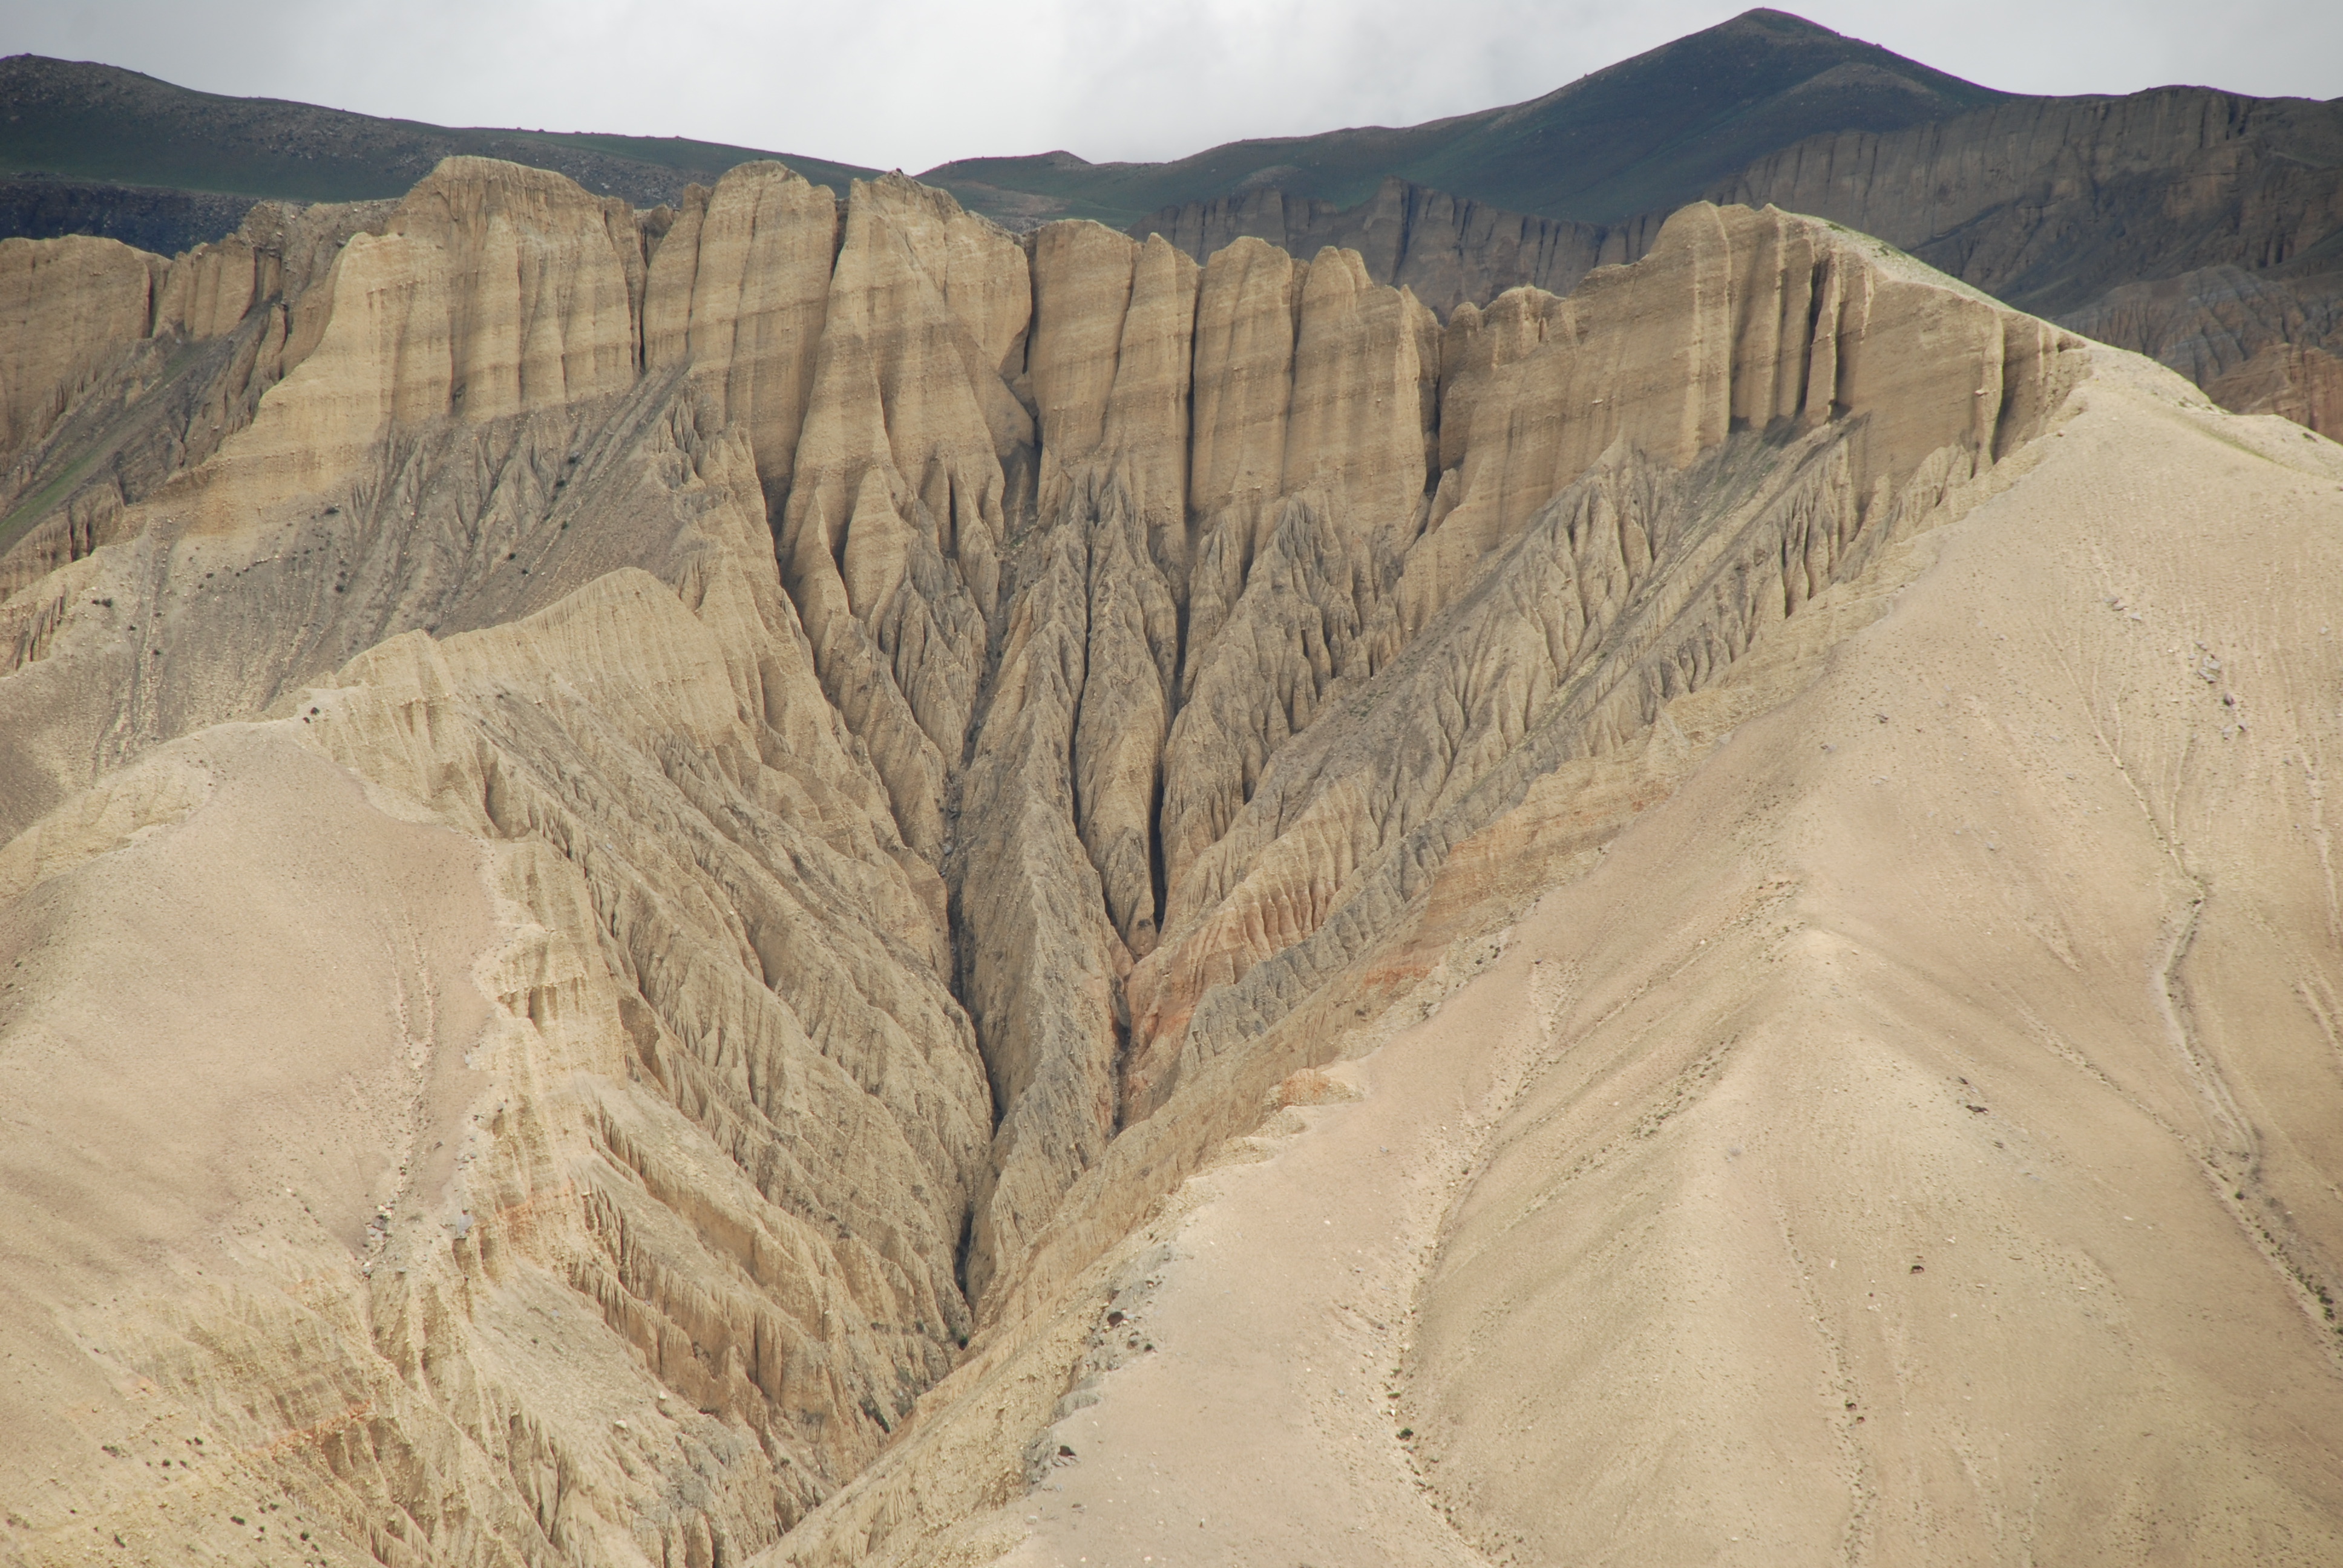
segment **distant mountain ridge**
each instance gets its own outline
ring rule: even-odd
[[[384,199],[402,196],[447,156],[478,155],[560,172],[589,190],[647,206],[675,199],[689,183],[711,184],[727,168],[749,160],[780,156],[812,181],[839,185],[879,172],[857,166],[695,140],[486,128],[452,128],[267,98],[243,98],[197,92],[116,66],[18,54],[0,61],[0,174],[51,174],[72,181],[112,183],[303,202]]]
[[[1759,9],[1581,78],[1537,99],[1405,127],[1353,127],[1313,136],[1232,142],[1171,163],[1091,163],[1067,152],[953,160],[919,176],[1013,229],[1071,216],[1126,226],[1169,205],[1204,202],[1272,185],[1292,196],[1351,206],[1366,200],[1392,176],[1482,203],[1543,216],[1606,222],[1682,203],[1757,157],[1821,131],[1892,131],[2010,97],[1778,11]],[[880,171],[847,163],[695,140],[431,126],[283,101],[200,93],[117,67],[23,55],[0,60],[0,172],[299,201],[380,199],[401,195],[444,156],[470,153],[557,170],[592,191],[653,206],[750,158],[777,157],[815,182],[840,188]]]
[[[45,173],[0,176],[0,236],[52,237],[76,234],[113,239],[152,253],[170,256],[233,233],[260,198],[243,195],[77,180]]]
[[[1757,9],[1583,77],[1528,102],[1400,128],[1356,127],[1307,136],[1234,141],[1171,163],[1088,164],[1068,153],[951,161],[920,176],[949,189],[1013,193],[1058,204],[1048,216],[1090,216],[1121,226],[1168,205],[1227,197],[1263,186],[1346,208],[1369,199],[1387,176],[1524,214],[1605,224],[1688,201],[1759,156],[1819,133],[1852,129],[1886,133],[2012,98],[1779,11]]]

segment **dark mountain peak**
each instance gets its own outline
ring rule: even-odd
[[[1592,91],[1605,95],[1654,91],[1763,97],[1845,66],[1859,66],[1905,79],[1956,105],[1956,113],[2007,95],[1785,12],[1760,7],[1594,72],[1541,97],[1491,113],[1503,116],[1534,113]]]
[[[1123,225],[1191,203],[1208,203],[1272,186],[1289,197],[1347,208],[1372,198],[1384,179],[1393,176],[1489,206],[1544,217],[1609,222],[1689,201],[1752,161],[1813,135],[1849,130],[1885,132],[1963,114],[2009,97],[1781,10],[1760,7],[1582,77],[1531,101],[1401,127],[1362,126],[1312,136],[1255,138],[1224,144],[1175,162],[1090,164],[1067,153],[952,160],[922,176],[953,189],[967,203],[1019,226],[1069,215]]]
[[[1845,36],[1827,27],[1791,13],[1769,7],[1753,7],[1708,30],[1719,32],[1733,29],[1753,29],[1776,34],[1786,33],[1836,38]]]
[[[1957,115],[2008,96],[1780,10],[1755,9],[1589,75],[1537,99],[1489,113],[1423,166],[1403,170],[1412,179],[1525,212],[1602,221],[1689,199],[1716,178],[1756,156],[1819,132],[1850,129],[1885,131]]]
[[[1060,149],[1039,154],[983,156],[953,160],[927,170],[920,177],[929,183],[948,185],[956,181],[999,182],[1029,174],[1076,173],[1121,166],[1094,164],[1067,150]]]

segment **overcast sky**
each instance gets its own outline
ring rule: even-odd
[[[1175,157],[1228,139],[1370,124],[1401,125],[1536,96],[1587,72],[1728,17],[1745,6],[1688,0],[0,0],[0,55],[25,51],[116,64],[210,92],[280,97],[437,123],[677,135],[915,172],[952,157],[1067,148],[1092,159]],[[1990,86],[2030,93],[2111,93],[2180,82],[2267,95],[2343,96],[2343,0],[1820,0],[1783,8]]]

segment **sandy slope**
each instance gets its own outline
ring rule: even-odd
[[[463,1056],[487,1022],[488,1001],[471,972],[488,946],[493,921],[477,843],[447,829],[396,819],[369,805],[352,776],[297,744],[287,721],[218,728],[148,759],[111,796],[112,822],[73,823],[66,866],[0,905],[0,1181],[19,1195],[0,1264],[0,1488],[12,1514],[109,1513],[96,1546],[121,1532],[160,1558],[206,1556],[192,1536],[256,1562],[309,1556],[282,1538],[317,1521],[271,1502],[264,1455],[237,1452],[191,1411],[187,1389],[157,1386],[153,1345],[208,1319],[243,1330],[196,1333],[220,1359],[209,1374],[251,1374],[270,1350],[297,1363],[302,1347],[277,1343],[255,1302],[278,1293],[335,1318],[331,1299],[377,1267],[388,1232],[426,1216],[387,1210],[404,1191],[440,1187],[458,1157],[460,1111],[483,1084]],[[296,1425],[319,1393],[314,1378],[244,1392]],[[14,895],[43,869],[36,835],[0,856],[0,886]],[[272,1545],[266,1527],[280,1515],[297,1525]]]
[[[2335,1030],[2343,936],[2323,800],[2343,683],[2343,453],[2273,421],[2225,418],[2137,360],[2105,355],[2072,419],[2016,487],[1894,563],[1911,581],[1795,701],[1731,734],[1678,793],[1516,926],[1504,959],[1425,1022],[1342,1070],[1364,1100],[1283,1114],[1307,1130],[1191,1184],[1192,1206],[1118,1302],[1128,1360],[1069,1402],[1057,1463],[1002,1519],[1027,1531],[1016,1563],[2334,1562],[2343,1553],[2343,1373],[2324,1306],[2343,1258],[2343,1046]]]

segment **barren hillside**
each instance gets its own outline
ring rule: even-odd
[[[168,262],[99,238],[0,242],[0,1549],[20,1561],[681,1563],[1116,1558],[1353,1562],[1701,1555],[2325,1561],[2335,1548],[2337,932],[2319,779],[2338,720],[2330,630],[2343,456],[2298,427],[2218,413],[2177,378],[2009,308],[1857,234],[1770,207],[1683,207],[1633,265],[1438,317],[1340,248],[1305,259],[1245,238],[1204,261],[1082,221],[1016,236],[899,176],[831,191],[759,162],[649,215],[542,170],[458,156],[393,203],[253,210],[236,236]]]

